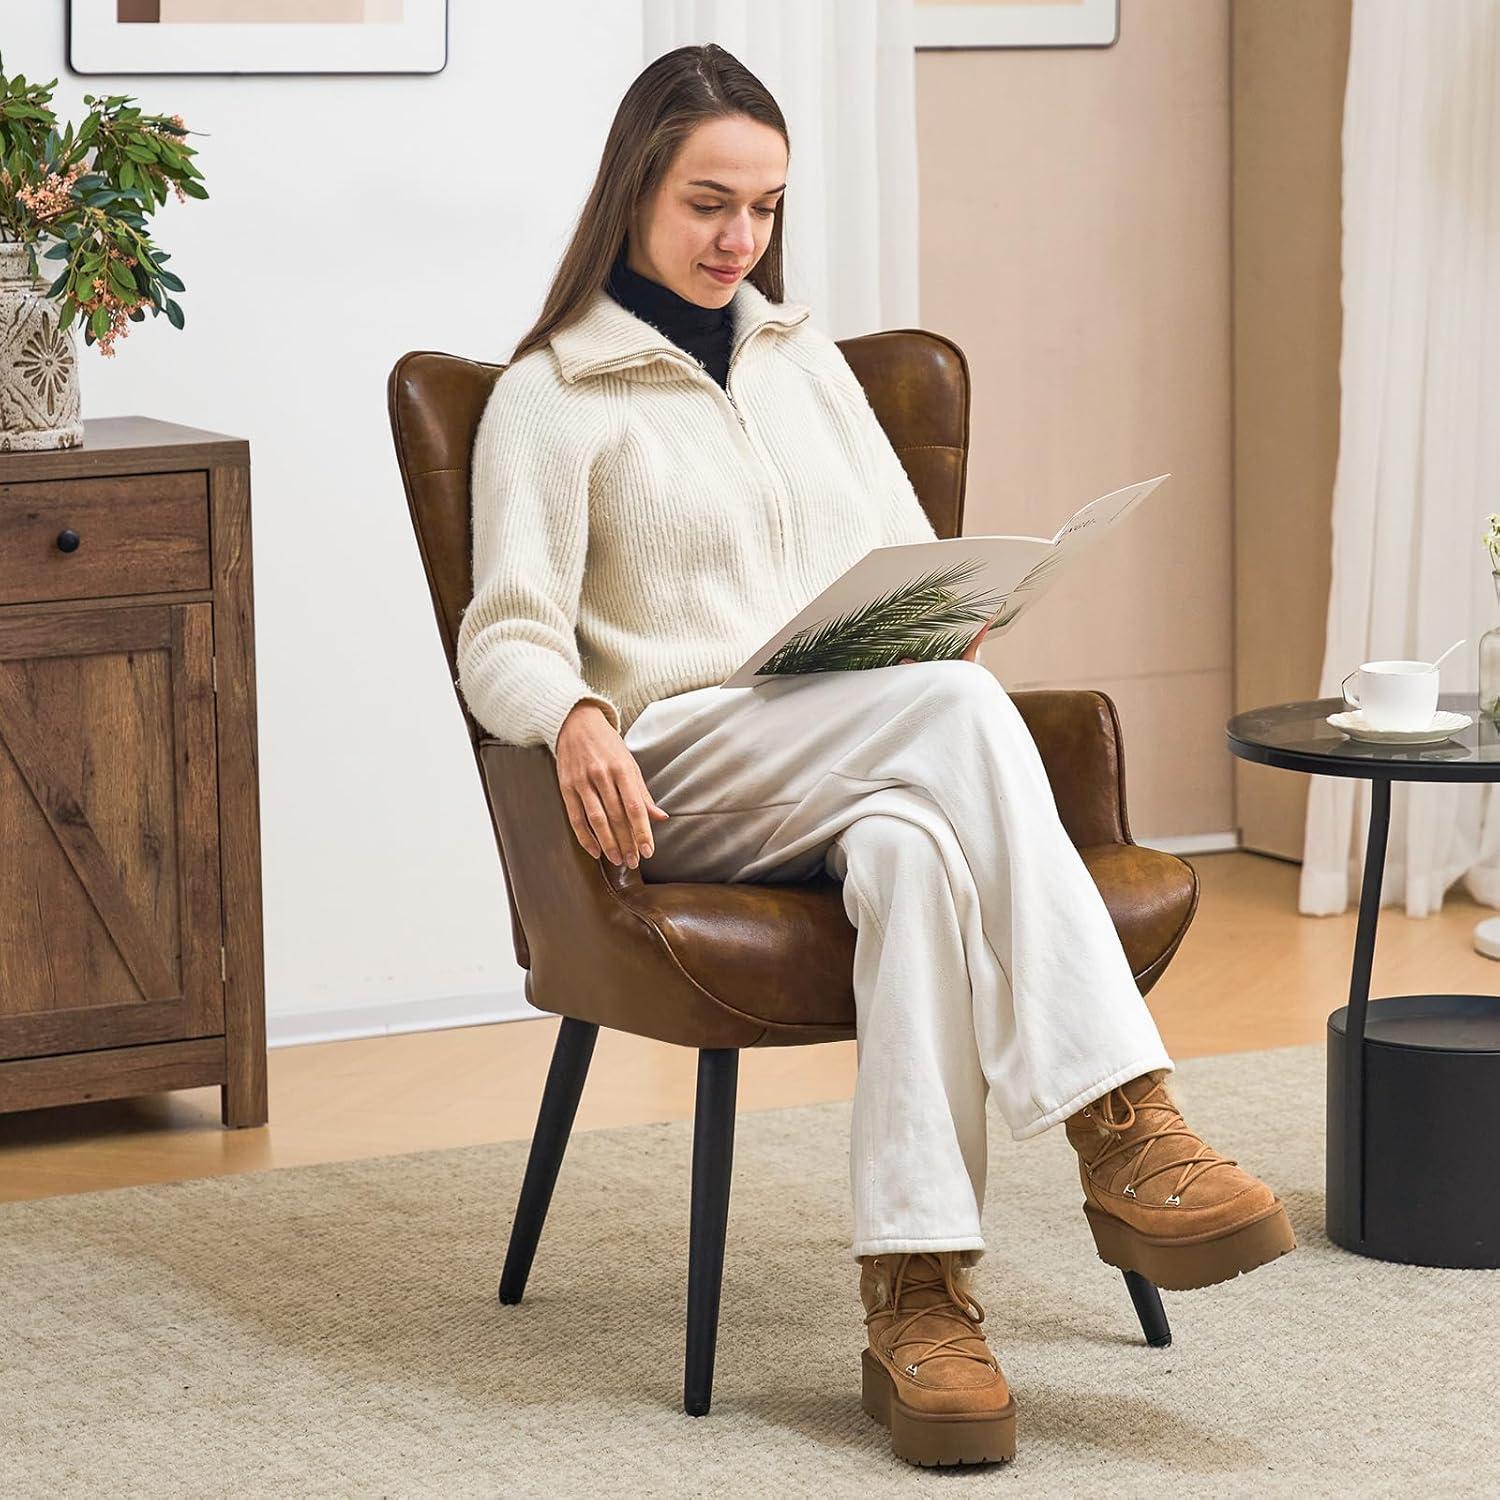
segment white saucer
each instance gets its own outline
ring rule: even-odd
[[[1374,743],[1397,744],[1419,744],[1440,742],[1470,726],[1474,720],[1465,713],[1438,710],[1430,724],[1420,729],[1376,729],[1367,724],[1360,709],[1327,715],[1327,723],[1353,739]]]

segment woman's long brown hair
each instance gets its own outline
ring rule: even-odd
[[[730,53],[712,43],[680,47],[652,61],[631,84],[618,108],[607,137],[595,181],[547,295],[540,318],[516,346],[511,363],[548,341],[554,332],[571,322],[598,289],[604,286],[615,259],[626,242],[633,212],[655,192],[684,141],[701,122],[721,117],[743,115],[776,129],[791,148],[782,112],[767,88]],[[746,277],[773,302],[783,301],[782,229],[785,195],[778,199],[767,248]]]

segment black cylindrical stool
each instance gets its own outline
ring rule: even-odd
[[[1500,1165],[1495,1158],[1497,1120],[1500,1116],[1500,998],[1484,994],[1392,996],[1377,1000],[1366,1012],[1364,1054],[1363,1226],[1359,1222],[1358,1178],[1361,1162],[1347,1138],[1347,1005],[1332,1012],[1328,1020],[1326,1226],[1331,1241],[1368,1256],[1415,1265],[1461,1268],[1500,1268]]]

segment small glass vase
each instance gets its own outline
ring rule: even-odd
[[[1500,720],[1500,624],[1486,632],[1480,639],[1478,649],[1478,702],[1481,715],[1492,720]],[[1498,603],[1500,603],[1500,571],[1491,571]]]

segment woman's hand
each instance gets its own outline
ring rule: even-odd
[[[959,658],[977,662],[978,658],[978,650],[992,622],[987,622],[979,631]],[[906,664],[916,661],[912,658],[901,658],[898,664]]]
[[[652,800],[637,763],[606,714],[597,704],[583,701],[571,710],[558,734],[556,757],[559,783],[572,827],[583,848],[595,859],[604,851],[613,864],[637,868],[641,857],[648,857],[655,851],[648,816],[662,818],[671,816]]]

